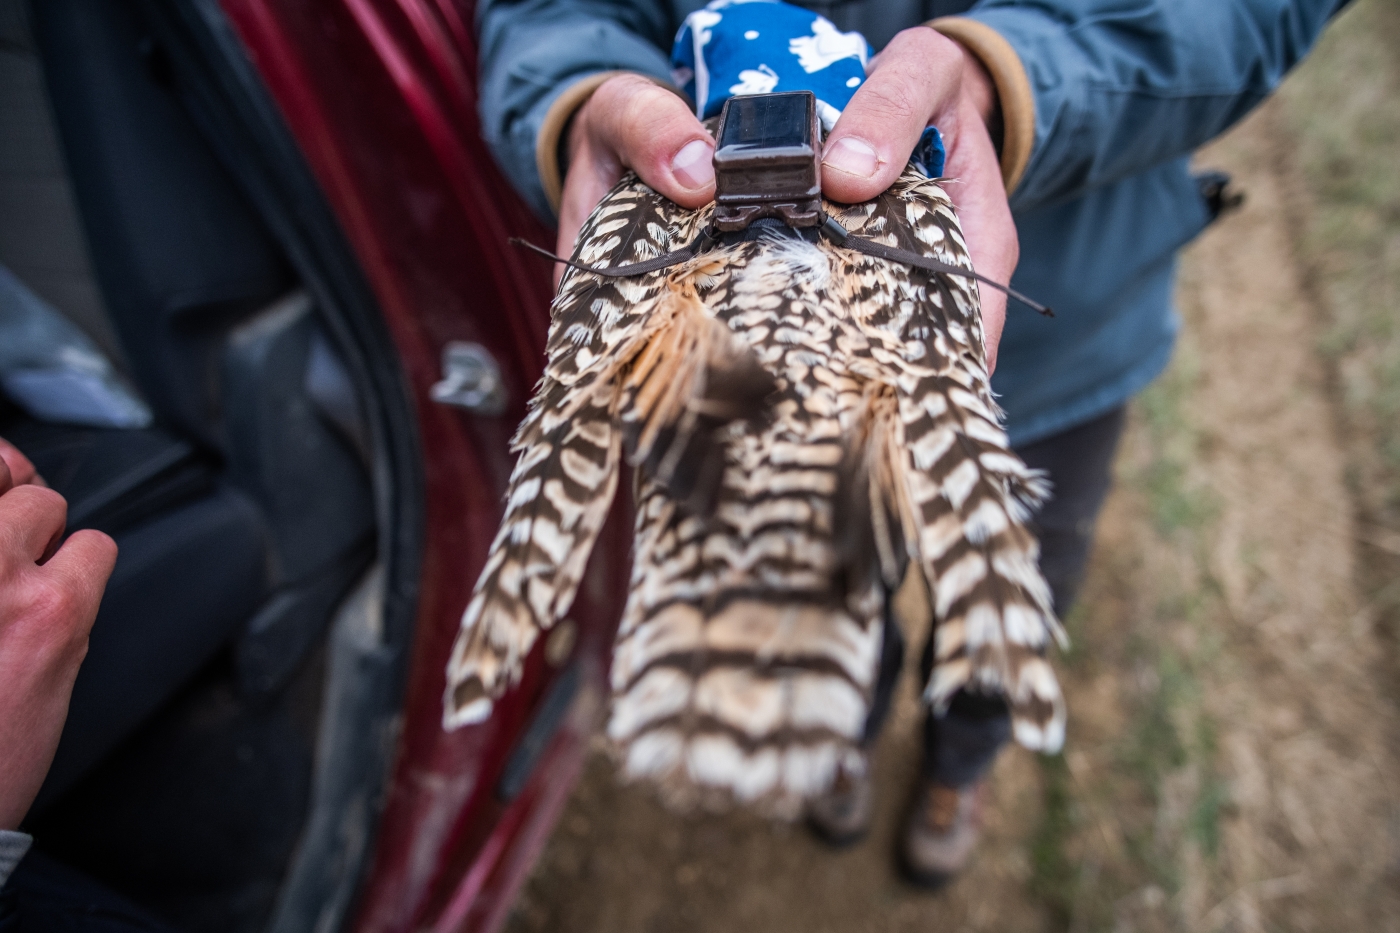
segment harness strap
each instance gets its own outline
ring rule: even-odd
[[[1054,317],[1053,310],[1009,287],[972,271],[909,251],[892,247],[861,237],[852,235],[837,221],[828,214],[818,229],[838,246],[888,261],[897,262],[933,273],[971,278],[1004,293],[1012,299],[1047,317]],[[691,260],[717,243],[719,239],[708,226],[688,245],[641,262],[605,268],[591,266],[558,256],[521,238],[513,237],[507,241],[512,245],[522,247],[567,266],[605,277],[627,277],[651,273]]]
[[[1052,309],[1031,299],[1018,291],[975,272],[909,251],[892,247],[861,237],[853,236],[838,222],[828,215],[820,229],[837,245],[874,257],[901,263],[938,274],[953,275],[974,279],[995,289],[1046,317],[1055,317]]]
[[[508,238],[509,244],[527,249],[547,258],[573,268],[606,277],[627,277],[651,273],[692,259],[717,242],[707,227],[688,245],[641,262],[605,268],[591,266],[558,256],[519,237]]]

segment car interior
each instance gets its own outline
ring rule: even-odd
[[[364,733],[367,720],[349,720],[335,681],[337,619],[347,611],[370,612],[366,593],[380,567],[375,436],[366,385],[350,365],[320,296],[277,235],[183,90],[181,72],[145,4],[94,0],[0,1],[0,264],[94,339],[156,415],[148,429],[93,428],[41,422],[0,400],[0,430],[69,501],[69,529],[99,528],[117,539],[121,555],[101,607],[53,767],[25,825],[40,854],[110,887],[179,929],[225,931],[298,928],[287,884],[313,840],[317,807],[337,803],[324,797],[328,728]],[[374,723],[393,717],[380,702]],[[383,695],[398,697],[390,675]]]

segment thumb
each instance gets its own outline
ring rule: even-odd
[[[866,79],[842,113],[824,145],[822,169],[822,194],[841,203],[860,203],[878,196],[897,179],[930,119],[959,94],[962,55],[955,45],[931,29],[920,27],[897,34],[876,59]],[[952,128],[943,124],[945,134]]]
[[[588,104],[590,129],[595,138],[615,154],[622,165],[635,171],[642,181],[664,196],[685,207],[699,208],[714,198],[713,139],[680,97],[640,76],[624,75],[610,80],[600,87]]]

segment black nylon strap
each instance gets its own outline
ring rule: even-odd
[[[977,273],[909,251],[887,246],[865,238],[853,236],[837,221],[828,215],[819,229],[837,245],[888,261],[897,262],[937,274],[951,275],[974,279],[1004,293],[1013,299],[1047,317],[1055,317],[1052,309],[1033,300],[1013,289]],[[523,247],[552,260],[580,270],[606,277],[627,277],[651,273],[692,259],[715,244],[719,239],[706,227],[693,242],[681,248],[641,262],[606,268],[589,266],[556,255],[521,238],[513,237],[507,241],[512,245]]]
[[[509,238],[508,243],[528,249],[538,254],[570,267],[606,277],[627,277],[651,273],[692,259],[713,243],[707,229],[699,235],[696,240],[681,249],[669,252],[638,263],[606,268],[589,266],[556,255],[521,238],[515,237]]]
[[[901,263],[935,273],[972,278],[993,288],[1047,317],[1055,317],[1052,309],[1033,300],[1013,289],[975,272],[908,251],[892,247],[861,237],[851,236],[841,224],[828,215],[820,229],[838,245],[878,258]]]

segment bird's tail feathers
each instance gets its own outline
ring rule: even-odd
[[[625,777],[654,785],[669,805],[682,809],[723,809],[737,803],[782,819],[798,816],[805,801],[829,788],[839,765],[858,750],[868,717],[883,627],[858,621],[840,607],[828,605],[776,605],[764,599],[739,598],[707,615],[699,606],[674,602],[649,617],[632,637],[619,642],[611,674],[614,693],[607,734]]]

